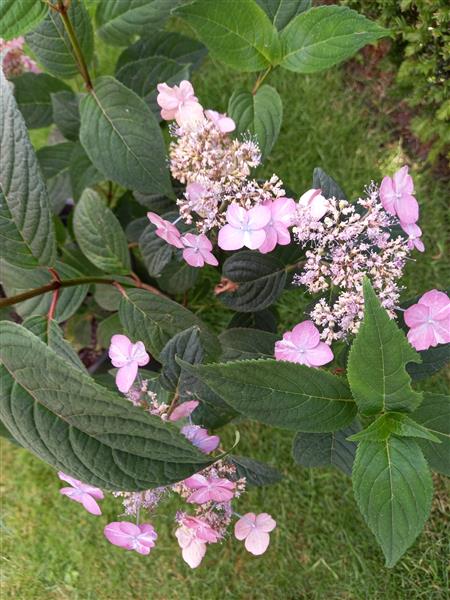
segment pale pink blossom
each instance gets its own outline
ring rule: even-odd
[[[292,239],[288,228],[292,225],[295,214],[295,203],[293,199],[284,197],[280,197],[272,201],[270,200],[263,204],[271,210],[271,218],[268,224],[265,228],[266,238],[264,242],[259,248],[260,253],[266,253],[270,252],[275,248],[277,244],[282,245],[288,245]]]
[[[3,57],[2,68],[7,78],[13,78],[19,76],[25,72],[40,73],[41,71],[36,63],[28,56],[24,53],[23,48],[25,41],[24,37],[22,36],[9,40],[0,39],[0,55]]]
[[[419,252],[424,252],[425,248],[423,243],[421,239],[422,232],[420,228],[416,223],[412,223],[408,224],[400,222],[401,227],[408,235],[408,248],[412,251],[415,247]]]
[[[184,484],[190,489],[195,490],[189,497],[187,500],[188,503],[203,504],[210,501],[221,502],[226,502],[232,499],[234,495],[235,483],[225,478],[219,478],[212,476],[208,478],[200,474],[195,474],[184,481]]]
[[[218,266],[218,261],[211,251],[213,247],[211,242],[205,234],[195,235],[191,233],[186,233],[181,239],[184,246],[183,255],[184,260],[192,267],[203,267],[206,263],[214,266]]]
[[[265,241],[266,237],[265,227],[269,224],[271,217],[271,212],[268,207],[259,205],[248,210],[234,203],[228,207],[226,214],[227,224],[219,230],[218,243],[219,247],[225,250],[237,250],[245,246],[246,247],[253,250],[262,246]]]
[[[174,422],[187,417],[196,409],[199,404],[199,401],[188,401],[182,403],[175,408],[171,413],[169,417],[169,420]]]
[[[330,204],[328,200],[322,195],[322,190],[312,188],[304,193],[299,200],[299,206],[305,209],[307,209],[310,215],[314,220],[319,221],[327,212],[330,208]]]
[[[276,526],[276,522],[268,513],[261,513],[257,515],[253,513],[247,513],[236,522],[234,530],[235,536],[238,540],[245,540],[245,548],[251,553],[255,555],[262,555],[267,549],[270,542],[270,538],[269,534]]]
[[[425,350],[431,347],[450,342],[450,300],[446,293],[436,290],[432,290],[427,292],[421,297],[417,303],[411,306],[405,311],[404,316],[405,322],[410,329],[407,337],[412,346],[417,350]]]
[[[113,365],[118,368],[116,375],[116,384],[119,390],[123,393],[127,393],[130,389],[137,375],[139,366],[145,366],[151,360],[145,349],[143,342],[139,341],[133,344],[127,336],[120,334],[112,335],[109,351],[109,356]]]
[[[207,523],[207,522],[200,518],[192,516],[187,515],[182,518],[182,524],[189,528],[194,530],[198,539],[209,543],[213,543],[217,542],[221,538],[220,534]]]
[[[195,529],[190,528],[183,525],[176,530],[175,533],[179,545],[182,550],[182,556],[185,562],[193,569],[199,566],[206,552],[206,542],[198,537]]]
[[[204,119],[203,109],[194,93],[194,89],[189,81],[183,80],[179,86],[175,85],[171,87],[164,83],[157,85],[158,94],[157,98],[157,102],[161,108],[161,118],[168,121],[175,119],[180,126],[190,124]]]
[[[181,240],[181,235],[178,229],[170,222],[164,219],[155,213],[151,212],[147,212],[147,216],[151,223],[156,226],[156,235],[161,238],[169,244],[178,248],[184,248],[183,244]]]
[[[197,182],[192,182],[187,184],[185,194],[186,198],[194,205],[198,205],[201,201],[207,191],[205,187],[201,184]]]
[[[382,181],[380,188],[380,199],[385,210],[389,213],[398,217],[400,221],[406,224],[414,223],[418,220],[419,214],[419,207],[416,198],[413,196],[414,192],[414,187],[412,178],[408,173],[408,167],[404,166],[395,173],[393,177],[385,176]]]
[[[206,454],[208,454],[217,448],[220,442],[219,436],[215,435],[210,435],[206,429],[196,425],[186,425],[181,429],[181,433],[196,447]]]
[[[105,526],[104,530],[104,534],[108,541],[114,545],[118,546],[127,550],[131,550],[143,555],[148,555],[155,545],[155,541],[158,537],[156,532],[151,524],[146,523],[139,525],[125,521],[112,522]]]
[[[205,110],[205,115],[208,120],[212,121],[221,132],[222,133],[229,133],[235,130],[236,126],[234,120],[229,117],[224,113],[220,113],[216,111],[212,110]]]
[[[99,506],[96,500],[100,500],[104,498],[104,495],[101,489],[84,483],[68,475],[59,470],[58,475],[59,479],[70,484],[71,487],[64,487],[59,490],[61,494],[66,496],[72,500],[82,504],[85,509],[90,513],[97,516],[102,514]]]
[[[283,339],[275,343],[275,359],[302,364],[312,367],[317,367],[325,364],[333,360],[333,353],[330,346],[320,340],[320,335],[319,331],[312,321],[307,320],[300,323],[295,326],[292,331],[284,332]]]

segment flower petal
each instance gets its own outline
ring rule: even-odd
[[[262,555],[267,549],[269,545],[270,541],[270,537],[268,533],[255,528],[250,533],[247,537],[245,541],[245,547],[248,551],[254,555]]]
[[[138,363],[134,361],[118,369],[115,380],[117,386],[120,392],[127,393],[130,389],[136,378],[138,370]]]

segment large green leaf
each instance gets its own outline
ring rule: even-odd
[[[280,56],[280,45],[276,29],[262,9],[258,6],[254,0],[227,0],[227,2],[217,2],[217,0],[197,0],[193,2],[179,7],[173,13],[185,20],[194,30],[200,39],[209,49],[211,56],[240,71],[256,71],[268,68],[272,64],[278,64]]]
[[[412,411],[419,406],[422,400],[422,394],[413,390],[411,386],[411,380],[406,370],[406,363],[411,362],[420,362],[420,357],[407,340],[404,333],[389,316],[377,297],[369,281],[365,280],[364,285],[365,313],[364,320],[352,345],[349,356],[348,365],[348,378],[354,396],[360,411],[364,414],[374,414],[386,411]]]
[[[176,360],[177,357],[190,364],[195,364],[203,362],[205,355],[201,338],[201,332],[199,326],[194,326],[175,335],[164,347],[160,353],[159,360],[163,364],[160,377],[160,382],[163,387],[171,391],[179,390],[192,387],[188,384],[193,380],[192,375],[185,372],[181,366]]]
[[[240,328],[229,328],[222,332],[219,337],[223,350],[221,360],[225,361],[232,360],[239,360],[259,358],[272,358],[274,354],[274,349],[275,343],[281,337],[273,333],[244,327]]]
[[[200,269],[198,268],[192,267],[183,260],[178,257],[174,257],[168,265],[163,270],[158,280],[159,287],[166,292],[173,295],[182,294],[194,286],[198,278]]]
[[[88,483],[112,490],[141,490],[178,481],[203,468],[208,464],[207,459],[179,433],[176,427],[159,419],[134,406],[128,401],[94,382],[91,378],[70,364],[30,332],[17,324],[2,322],[0,328],[2,343],[0,350],[1,401],[0,416],[7,427],[19,442],[54,467],[63,470]]]
[[[139,238],[139,247],[146,267],[151,277],[155,277],[160,275],[164,268],[171,261],[173,253],[173,248],[158,236],[155,234],[156,228],[154,224],[148,224],[142,233]]]
[[[75,201],[79,199],[85,189],[105,180],[105,176],[96,169],[87,155],[82,145],[78,141],[74,148],[71,159],[70,168],[70,176],[72,189]]]
[[[413,419],[424,426],[435,435],[441,441],[440,445],[426,440],[420,440],[420,444],[426,459],[432,469],[450,477],[450,396],[442,394],[436,394],[425,391],[422,405],[411,415]]]
[[[313,183],[312,187],[316,189],[321,189],[322,193],[326,198],[347,199],[345,194],[342,189],[336,181],[324,171],[318,167],[314,169],[313,176]]]
[[[80,104],[81,123],[80,140],[93,165],[108,178],[119,183],[124,187],[144,192],[163,193],[172,194],[171,185],[166,162],[164,143],[158,122],[142,99],[129,89],[112,77],[102,77],[95,81],[94,90],[83,99]]]
[[[352,477],[355,496],[359,507],[369,527],[374,534],[384,553],[387,567],[392,567],[399,559],[414,541],[421,531],[430,511],[433,492],[433,485],[430,471],[417,442],[411,439],[392,436],[383,442],[361,442],[358,446]]]
[[[53,123],[52,98],[52,93],[64,91],[69,94],[69,88],[64,82],[45,73],[38,74],[29,72],[13,79],[15,97],[21,112],[29,129],[46,127]]]
[[[49,7],[40,0],[2,0],[0,3],[0,37],[8,40],[25,34],[38,24],[44,17]]]
[[[262,85],[255,94],[245,90],[235,91],[229,100],[228,111],[230,117],[236,122],[236,134],[242,134],[249,132],[256,137],[263,157],[266,157],[270,152],[279,135],[282,119],[283,108],[281,99],[276,89],[268,85]]]
[[[70,176],[70,166],[75,144],[71,142],[65,142],[40,148],[37,153],[38,162],[45,178],[52,209],[55,214],[59,214],[64,207],[68,199],[72,199],[72,192]]]
[[[27,35],[26,40],[41,64],[53,75],[64,78],[71,78],[79,73],[77,62],[71,43],[60,14],[54,10],[49,10],[46,18],[31,33]],[[68,15],[85,60],[89,63],[93,55],[94,43],[92,25],[87,11],[82,0],[71,0]]]
[[[83,253],[94,265],[106,272],[129,274],[131,270],[130,258],[125,234],[119,222],[114,214],[105,204],[98,194],[92,190],[88,189],[83,194],[75,209],[73,221],[73,226],[76,239]]]
[[[66,139],[73,141],[77,141],[79,135],[80,121],[79,106],[80,96],[75,94],[71,91],[62,91],[51,94],[53,117],[54,122]]]
[[[31,268],[39,265],[52,266],[55,259],[55,240],[47,191],[41,175],[34,151],[29,139],[25,124],[12,93],[12,87],[0,70],[0,145],[2,149],[0,164],[0,235],[1,257],[18,267]]]
[[[294,431],[321,432],[334,431],[348,425],[356,416],[356,406],[351,397],[350,391],[344,380],[325,371],[297,364],[267,359],[231,362],[219,364],[184,367],[191,371],[222,398],[227,403],[237,411],[255,420]]]
[[[409,363],[406,368],[413,381],[420,380],[429,377],[440,370],[450,362],[450,343],[447,343],[418,352],[422,361],[421,363]]]
[[[338,431],[326,433],[297,433],[294,439],[292,451],[295,462],[305,467],[317,467],[333,465],[347,475],[351,476],[357,446],[355,442],[346,440],[347,438],[361,429],[360,424],[356,421],[348,427]]]
[[[178,4],[181,0],[101,0],[97,9],[96,18],[99,35],[108,43],[116,45],[126,45],[133,36],[146,34],[153,29],[162,29],[171,12],[172,8]]]
[[[280,31],[294,18],[299,14],[311,8],[311,0],[255,0],[265,11],[278,30]]]
[[[238,477],[245,477],[247,486],[260,486],[271,485],[279,482],[283,477],[281,473],[275,468],[265,463],[246,457],[234,455],[229,455],[228,458],[236,467]]]
[[[289,23],[281,34],[281,40],[283,57],[280,65],[292,71],[303,73],[311,73],[325,69],[349,58],[364,46],[388,35],[388,31],[380,26],[354,11],[342,6],[321,6],[302,13]]]

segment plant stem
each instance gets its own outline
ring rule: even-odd
[[[269,66],[266,71],[265,71],[259,75],[256,81],[252,90],[252,94],[255,95],[257,92],[262,83],[266,78],[272,70],[272,66]]]

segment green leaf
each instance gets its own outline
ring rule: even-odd
[[[69,88],[64,82],[49,75],[44,73],[37,74],[29,72],[13,79],[15,98],[27,126],[30,129],[46,127],[53,123],[52,99],[52,94],[58,92],[69,93]]]
[[[127,400],[97,384],[90,377],[71,365],[30,332],[17,324],[2,322],[0,328],[3,343],[0,350],[2,389],[0,404],[0,417],[19,442],[55,468],[61,469],[90,484],[113,490],[141,490],[178,481],[208,465],[207,459],[178,432],[177,428],[131,405]]]
[[[365,429],[356,434],[348,438],[353,441],[383,441],[387,439],[392,435],[396,435],[400,437],[410,437],[426,439],[440,444],[440,439],[437,437],[425,427],[422,426],[406,415],[402,413],[389,412],[379,417]]]
[[[3,39],[8,40],[25,34],[38,24],[44,17],[49,7],[40,0],[3,0],[0,4],[0,35]]]
[[[120,292],[115,286],[111,285],[97,284],[99,285],[95,285],[94,298],[98,305],[105,310],[110,311],[117,311],[119,306],[120,302],[122,296]],[[133,281],[130,277],[131,283]]]
[[[72,155],[70,166],[70,176],[72,189],[75,201],[79,199],[85,189],[105,180],[105,177],[94,167],[81,144],[76,142]]]
[[[79,105],[80,97],[71,91],[62,91],[60,92],[52,93],[51,98],[53,115],[53,119],[56,125],[66,139],[74,142],[78,140],[80,124],[80,120]]]
[[[293,441],[293,446],[292,451],[295,462],[301,466],[308,467],[334,466],[347,475],[351,476],[357,445],[352,441],[347,441],[350,436],[361,429],[359,422],[355,421],[350,426],[335,432],[325,433],[297,433]]]
[[[259,311],[273,304],[282,293],[286,282],[286,274],[285,265],[275,257],[251,251],[240,251],[227,258],[223,265],[222,276],[239,285],[235,291],[221,293],[220,298],[227,307],[243,312],[250,312]]]
[[[116,66],[116,74],[124,65],[150,57],[164,57],[175,60],[177,63],[186,65],[190,64],[193,68],[197,68],[207,53],[205,46],[196,40],[176,32],[157,31],[152,33],[149,37],[142,38],[132,45],[125,49],[119,57]]]
[[[248,417],[267,424],[295,431],[318,432],[334,431],[348,425],[356,416],[356,406],[344,380],[323,370],[310,368],[303,365],[266,359],[262,360],[239,361],[220,364],[187,367],[234,409]]]
[[[130,274],[131,266],[127,242],[124,232],[114,214],[105,204],[96,192],[88,189],[83,194],[75,209],[73,221],[73,226],[76,239],[84,255],[94,264],[103,271],[124,274]]]
[[[300,14],[288,24],[281,34],[281,40],[283,56],[281,66],[289,70],[301,73],[312,73],[326,69],[349,58],[364,46],[386,36],[390,32],[349,8],[341,6],[320,6]]]
[[[53,75],[64,78],[69,78],[78,74],[77,61],[69,38],[60,15],[56,10],[49,10],[45,20],[40,23],[38,27],[26,36],[26,40],[41,65]],[[86,62],[90,63],[93,55],[94,45],[93,32],[89,15],[81,0],[71,0],[68,15]]]
[[[153,29],[162,29],[171,12],[172,8],[178,4],[180,0],[113,0],[102,0],[97,8],[96,17],[98,28],[97,32],[107,43],[115,45],[126,45],[133,36],[146,34]]]
[[[166,163],[164,142],[157,120],[141,98],[112,77],[100,77],[95,83],[92,93],[83,98],[80,104],[81,123],[80,140],[93,165],[108,178],[119,183],[124,187],[144,192],[163,193],[172,194],[170,180]]]
[[[299,14],[310,9],[311,7],[311,0],[255,0],[267,14],[269,18],[274,24],[280,32],[293,19]]]
[[[205,355],[201,339],[201,332],[199,326],[194,326],[177,334],[170,340],[169,340],[160,353],[159,360],[163,366],[160,377],[160,382],[162,386],[171,391],[175,391],[180,388],[190,388],[189,383],[192,377],[187,374],[176,360],[177,357],[190,364],[195,364],[203,362]]]
[[[413,390],[411,386],[411,380],[406,370],[406,362],[420,362],[420,357],[408,342],[404,333],[390,317],[379,301],[369,281],[365,279],[364,288],[365,309],[364,320],[351,347],[348,363],[348,375],[350,386],[360,411],[368,415],[388,411],[412,411],[419,406],[422,400],[422,394]]]
[[[229,455],[228,458],[235,466],[237,470],[237,476],[240,478],[245,477],[247,486],[262,486],[275,484],[282,480],[283,476],[277,469],[265,463],[246,457],[234,455]]]
[[[282,101],[276,89],[268,85],[262,85],[255,94],[245,90],[235,91],[230,99],[228,107],[228,112],[230,116],[236,123],[236,132],[238,135],[248,132],[256,137],[263,157],[267,157],[276,141],[280,131],[283,110]]]
[[[203,322],[194,314],[179,304],[165,297],[156,295],[145,290],[129,289],[121,300],[119,308],[119,316],[126,333],[131,339],[143,341],[148,351],[157,358],[168,341],[178,333],[192,326],[198,326],[202,330],[204,347],[208,355],[214,356],[220,354],[220,347],[216,336],[210,333]]]
[[[154,224],[148,224],[142,233],[139,238],[139,245],[144,263],[148,271],[150,276],[155,277],[161,274],[164,268],[168,265],[172,258],[173,252],[172,247],[155,234],[156,228]]]
[[[448,395],[425,392],[423,401],[421,405],[411,416],[419,423],[425,427],[434,434],[441,441],[441,445],[424,440],[418,441],[431,468],[436,471],[445,475],[450,476],[450,398]]]
[[[226,328],[245,328],[256,329],[273,333],[277,332],[277,319],[273,312],[269,309],[263,309],[265,310],[248,313],[234,313]]]
[[[248,72],[266,69],[272,64],[278,64],[280,56],[280,45],[277,32],[267,16],[254,0],[227,0],[227,2],[217,2],[217,0],[197,0],[189,4],[183,5],[172,12],[187,22],[194,30],[200,39],[208,48],[212,57],[237,70]]]
[[[70,167],[72,155],[75,145],[71,142],[64,142],[59,144],[43,147],[38,150],[36,155],[46,182],[53,213],[58,215],[64,207],[68,199],[72,199],[72,192],[70,176]]]
[[[178,257],[174,257],[170,263],[163,270],[158,280],[159,287],[166,292],[174,295],[183,293],[194,286],[198,278],[200,269],[198,268],[192,267],[183,260]]]
[[[418,352],[422,360],[422,363],[409,363],[406,367],[406,369],[413,381],[416,381],[429,377],[443,368],[450,360],[450,342],[436,347],[432,347],[427,350]]]
[[[318,167],[314,169],[313,176],[313,183],[312,187],[316,189],[320,188],[322,190],[322,194],[327,198],[331,198],[342,199],[346,200],[347,198],[341,187],[337,183],[337,182],[324,171]]]
[[[176,207],[174,199],[161,194],[148,194],[136,191],[134,191],[133,195],[137,202],[149,210],[156,213],[160,215],[164,215],[164,214],[174,210]]]
[[[24,120],[18,108],[12,92],[12,87],[0,70],[0,145],[2,149],[2,156],[0,162],[0,235],[1,257],[17,267],[32,268],[39,265],[52,266],[55,260],[56,250],[53,227],[47,191],[41,175],[34,151],[28,136]]]
[[[274,346],[276,341],[280,339],[279,335],[265,331],[247,328],[231,328],[224,331],[218,336],[223,349],[221,360],[225,361],[234,360],[240,360],[262,358],[272,358],[274,354]]]
[[[399,559],[419,535],[430,512],[433,490],[433,485],[430,471],[417,442],[411,439],[392,436],[383,442],[361,442],[358,446],[352,477],[355,496],[363,516],[382,549],[386,559],[386,565],[391,568]]]
[[[118,313],[114,313],[101,321],[98,326],[97,331],[97,338],[98,342],[102,348],[108,348],[110,344],[112,336],[116,334],[124,333],[119,317]]]
[[[51,283],[51,276],[47,269],[39,268],[33,270],[23,269],[2,261],[1,266],[2,284],[8,297]],[[89,285],[85,284],[78,286],[60,289],[57,306],[54,317],[56,322],[64,322],[77,311],[88,293]],[[52,291],[15,305],[16,312],[23,318],[35,315],[47,315],[52,299]],[[80,272],[67,264],[57,261],[55,267],[62,280],[77,278],[81,276]]]

